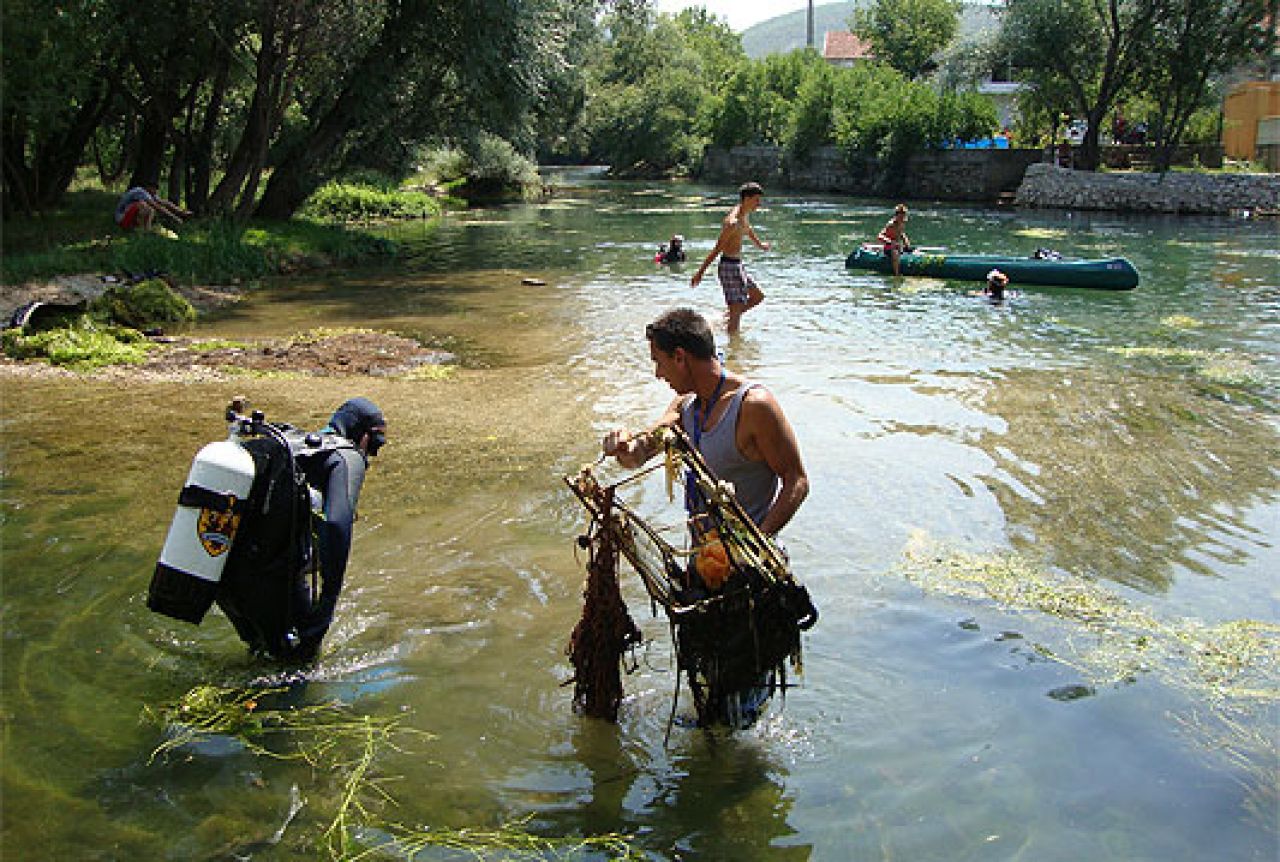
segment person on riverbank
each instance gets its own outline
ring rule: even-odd
[[[759,183],[749,182],[739,187],[739,203],[733,207],[723,220],[720,233],[714,247],[691,278],[691,287],[697,287],[710,264],[719,257],[717,276],[722,287],[727,308],[727,331],[731,334],[738,332],[742,315],[762,302],[765,295],[745,268],[741,256],[744,236],[750,239],[756,246],[765,251],[771,250],[770,244],[761,241],[750,224],[749,215],[762,204],[764,192]]]
[[[879,233],[877,238],[883,245],[883,251],[891,260],[894,276],[900,276],[900,254],[911,251],[911,244],[908,236],[905,231],[905,226],[908,216],[906,204],[899,203],[895,208],[893,216]]]
[[[314,553],[318,559],[319,583],[308,577],[310,566],[284,576],[289,579],[284,590],[266,590],[259,571],[225,581],[219,592],[218,603],[252,651],[279,660],[306,662],[314,660],[333,619],[343,586],[352,543],[357,504],[370,461],[386,443],[387,422],[381,410],[369,399],[360,397],[347,400],[333,413],[326,427],[311,438],[331,441],[297,453],[296,461],[306,478],[307,485],[319,492],[322,503],[320,516],[313,519]]]
[[[119,199],[114,216],[116,222],[123,230],[131,230],[136,227],[151,229],[157,214],[167,217],[180,224],[194,214],[177,205],[158,196],[158,187],[154,186],[139,186],[128,189]]]

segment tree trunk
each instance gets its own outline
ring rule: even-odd
[[[118,80],[114,75],[103,74],[98,77],[101,83],[97,91],[86,97],[67,130],[58,138],[46,143],[36,157],[36,175],[38,186],[31,200],[37,208],[57,204],[74,179],[76,170],[83,160],[90,139],[100,123],[115,94]]]
[[[288,219],[324,179],[325,166],[333,160],[344,138],[360,121],[370,121],[374,114],[367,94],[384,92],[391,87],[398,71],[404,66],[412,44],[418,37],[417,26],[427,15],[427,2],[407,0],[397,6],[395,13],[385,21],[379,37],[345,81],[345,86],[333,105],[312,128],[307,136],[289,149],[273,172],[256,210],[259,217]]]
[[[231,49],[226,39],[220,40],[212,82],[200,129],[192,141],[187,177],[186,201],[188,210],[205,213],[208,203],[213,157],[213,141],[220,118],[230,74]]]
[[[246,180],[252,169],[256,154],[269,144],[271,134],[272,96],[280,65],[285,57],[277,38],[278,28],[273,8],[269,7],[264,10],[262,25],[262,43],[257,57],[254,90],[247,116],[246,126],[228,163],[223,178],[209,198],[209,211],[227,213],[234,210]]]

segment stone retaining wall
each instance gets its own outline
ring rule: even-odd
[[[1016,202],[1017,206],[1069,209],[1198,214],[1223,214],[1241,210],[1263,210],[1273,212],[1280,210],[1280,176],[1270,174],[1130,173],[1096,173],[1071,170],[1039,162],[1029,166],[1017,191]]]
[[[1039,150],[936,150],[913,154],[900,172],[887,172],[874,160],[863,158],[847,160],[837,147],[817,148],[803,162],[791,158],[779,147],[757,146],[728,149],[708,148],[699,177],[702,181],[735,186],[747,180],[756,180],[768,188],[848,194],[857,196],[976,202],[995,202],[1002,194],[1015,192],[1027,166],[1043,158]]]
[[[872,159],[847,160],[836,147],[819,148],[805,161],[793,160],[779,147],[757,146],[728,149],[708,148],[699,177],[702,181],[735,187],[746,180],[757,180],[768,190],[797,190],[882,198],[988,203],[1005,202],[1016,191],[1016,205],[1025,207],[1198,214],[1223,214],[1241,210],[1280,211],[1280,176],[1269,174],[1090,172],[1069,170],[1046,163],[1041,150],[935,150],[914,154],[899,173],[886,172]]]

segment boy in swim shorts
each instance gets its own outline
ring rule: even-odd
[[[723,221],[721,231],[716,244],[691,279],[691,286],[697,286],[713,260],[719,257],[717,276],[723,289],[727,310],[727,330],[731,335],[739,330],[741,315],[763,302],[764,294],[747,271],[741,259],[741,253],[744,237],[748,237],[759,248],[767,252],[772,246],[759,240],[749,222],[749,215],[763,202],[763,189],[758,183],[749,182],[739,188],[739,204],[732,208]]]

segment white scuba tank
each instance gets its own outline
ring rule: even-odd
[[[148,606],[154,611],[182,620],[198,624],[212,604],[252,488],[255,472],[254,458],[237,442],[227,440],[207,444],[195,455],[148,592]]]

